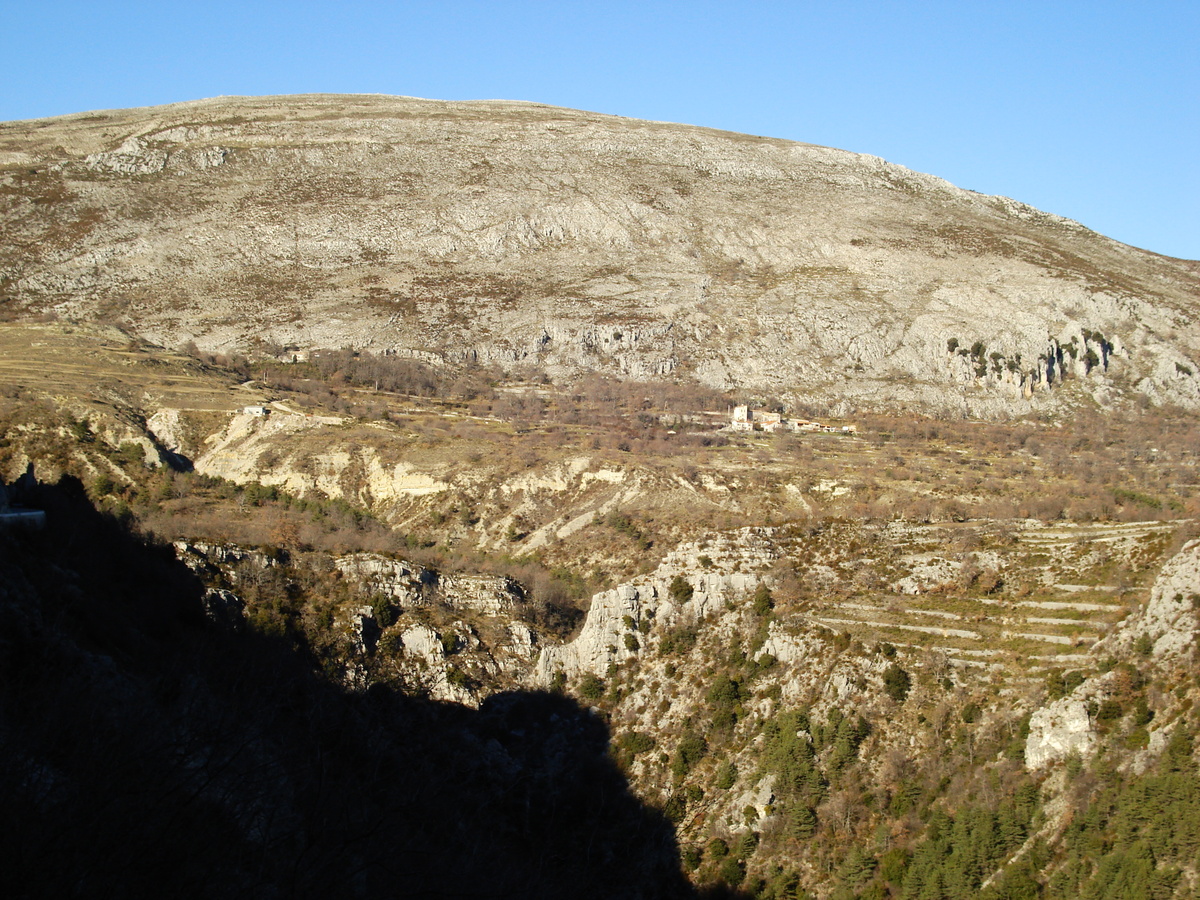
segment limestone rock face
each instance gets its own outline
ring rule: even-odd
[[[159,148],[148,147],[144,141],[136,137],[130,137],[118,147],[111,151],[90,154],[85,160],[85,165],[92,170],[122,175],[146,175],[162,171],[165,167],[168,157],[167,152]]]
[[[1026,741],[1025,756],[1026,767],[1036,770],[1063,759],[1072,754],[1087,758],[1095,749],[1098,740],[1092,729],[1087,705],[1083,700],[1067,697],[1054,702],[1034,712],[1030,720],[1030,731]]]
[[[435,665],[441,661],[445,655],[444,648],[436,631],[426,625],[414,625],[405,629],[401,635],[402,644],[405,654],[425,660],[428,664]]]
[[[149,435],[160,445],[169,452],[190,456],[194,454],[195,448],[190,446],[187,438],[184,433],[185,429],[180,410],[172,408],[161,408],[148,418],[146,422],[146,429]]]
[[[209,566],[231,573],[239,564],[246,564],[258,568],[265,569],[277,565],[276,560],[260,550],[227,544],[218,544],[197,541],[193,542],[177,541],[174,545],[177,556],[194,571],[201,572]]]
[[[452,609],[471,610],[488,615],[498,616],[510,612],[524,597],[521,586],[511,578],[502,576],[480,575],[447,575],[439,578],[438,583],[445,601]]]
[[[245,602],[230,590],[210,588],[205,591],[202,600],[206,616],[213,621],[235,630],[240,630],[244,624]]]
[[[666,587],[654,581],[637,585],[629,584],[594,595],[583,628],[573,642],[563,645],[545,647],[537,660],[535,680],[540,685],[548,685],[557,672],[574,675],[586,672],[602,675],[609,663],[631,656],[633,652],[624,646],[624,634],[633,633],[624,623],[626,615],[635,623],[656,609],[660,598],[659,590]]]
[[[506,646],[512,657],[528,662],[532,660],[537,650],[537,637],[535,632],[527,625],[521,622],[516,621],[509,623],[509,632],[510,640]]]
[[[960,565],[939,556],[931,556],[926,559],[914,560],[911,573],[897,580],[893,589],[904,594],[920,594],[953,581],[960,571]]]
[[[232,98],[0,125],[0,265],[6,308],[28,316],[50,311],[79,318],[123,317],[158,344],[253,350],[265,339],[302,349],[352,346],[450,365],[468,362],[539,368],[557,377],[597,371],[627,378],[694,377],[710,385],[799,395],[837,410],[866,405],[997,416],[1023,414],[1086,397],[1104,405],[1138,398],[1200,408],[1200,268],[1137,250],[1006,198],[980,195],[876,158],[812,145],[510,102],[451,103],[381,96],[303,96],[282,98]]]
[[[389,596],[402,609],[429,605],[436,591],[437,599],[451,609],[466,610],[496,616],[508,613],[524,598],[521,586],[511,578],[487,575],[442,575],[414,564],[372,553],[358,553],[338,558],[334,564],[342,574],[359,582],[370,592]]]
[[[1197,610],[1200,606],[1200,541],[1192,541],[1167,563],[1152,589],[1150,598],[1140,624],[1140,631],[1150,636],[1155,641],[1151,655],[1158,660],[1179,657],[1194,644],[1197,630]]]
[[[1146,606],[1122,622],[1119,627],[1097,644],[1096,650],[1107,652],[1119,649],[1128,651],[1138,640],[1148,638],[1152,642],[1148,662],[1157,666],[1185,666],[1191,664],[1187,652],[1194,646],[1200,622],[1197,617],[1200,609],[1200,539],[1186,544],[1166,563],[1153,585]]]
[[[370,592],[382,594],[389,597],[402,608],[427,605],[422,590],[421,568],[408,563],[371,553],[356,553],[336,559],[335,565],[343,575],[360,583]]]
[[[642,651],[642,623],[648,619],[663,626],[693,622],[723,608],[727,600],[742,599],[768,577],[766,570],[778,554],[769,540],[770,528],[748,528],[729,534],[714,535],[702,541],[684,543],[670,552],[650,576],[595,595],[579,635],[569,644],[544,646],[533,673],[534,683],[545,687],[559,671],[569,677],[588,672],[602,676],[610,663],[619,662]],[[686,585],[689,590],[672,589],[675,584]]]

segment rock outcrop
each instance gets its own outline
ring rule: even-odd
[[[336,559],[335,565],[343,575],[356,581],[369,593],[377,593],[392,598],[401,609],[428,605],[435,600],[452,609],[473,611],[481,614],[497,616],[509,613],[524,599],[523,589],[515,580],[502,576],[453,574],[444,575],[411,563],[372,553],[358,553]]]
[[[779,553],[769,540],[770,528],[747,528],[731,534],[714,535],[702,541],[685,543],[671,551],[649,577],[631,582],[593,596],[585,622],[579,634],[568,644],[543,646],[533,676],[536,685],[549,685],[558,673],[571,677],[586,673],[602,675],[610,664],[625,660],[642,651],[642,638],[651,629],[651,623],[657,626],[659,640],[663,629],[677,623],[692,623],[724,608],[725,602],[743,599],[770,576],[767,570]]]
[[[1153,586],[1149,601],[1141,617],[1124,630],[1121,637],[1127,640],[1134,631],[1139,635],[1145,635],[1153,641],[1152,657],[1159,661],[1181,661],[1181,657],[1194,646],[1198,627],[1197,615],[1200,610],[1200,539],[1186,544],[1177,555],[1170,560]]]
[[[1071,697],[1058,700],[1034,712],[1030,718],[1029,731],[1025,748],[1025,764],[1031,770],[1041,769],[1052,763],[1060,761],[1073,754],[1081,758],[1089,757],[1096,749],[1098,739],[1093,729],[1087,704],[1084,700]]]

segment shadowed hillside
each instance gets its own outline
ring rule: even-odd
[[[686,897],[692,893],[680,873],[673,829],[661,815],[636,801],[607,752],[609,732],[601,720],[562,695],[527,693],[493,695],[478,711],[407,697],[379,685],[357,695],[334,687],[290,646],[249,633],[231,633],[205,619],[201,587],[166,547],[150,546],[92,508],[79,484],[68,477],[56,486],[27,484],[15,499],[49,514],[44,531],[0,531],[0,803],[6,811],[0,830],[8,861],[1,877],[5,896],[511,897]]]

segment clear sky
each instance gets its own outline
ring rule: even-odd
[[[752,2],[517,2],[227,2],[75,2],[0,0],[0,121],[99,109],[142,106],[215,96],[325,92],[386,93],[441,99],[516,99],[798,140],[869,153],[984,193],[1003,194],[1070,218],[1119,240],[1168,255],[1200,260],[1200,2],[1030,0],[929,2]]]

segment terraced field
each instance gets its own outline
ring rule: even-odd
[[[115,328],[58,325],[0,324],[0,385],[49,398],[77,398],[152,407],[165,406],[191,410],[226,411],[263,400],[256,393],[238,389],[226,373],[206,368],[190,357],[157,348],[147,348]]]
[[[947,536],[944,526],[913,526],[891,530],[892,540],[904,532],[904,539],[890,546],[889,558],[865,556],[853,561],[855,567],[870,567],[893,576],[884,590],[858,590],[815,603],[807,615],[813,621],[867,643],[878,642],[942,651],[953,665],[980,667],[995,663],[1018,664],[1017,671],[1036,672],[1049,667],[1089,664],[1088,651],[1147,596],[1150,576],[1164,557],[1180,523],[1147,522],[1098,526],[1068,525],[1048,526],[1025,520],[1004,529],[1002,541],[997,541],[996,523],[967,523],[965,530],[976,535],[979,549],[954,552],[948,544],[940,555],[927,549]],[[957,537],[962,540],[965,526],[959,526]]]

